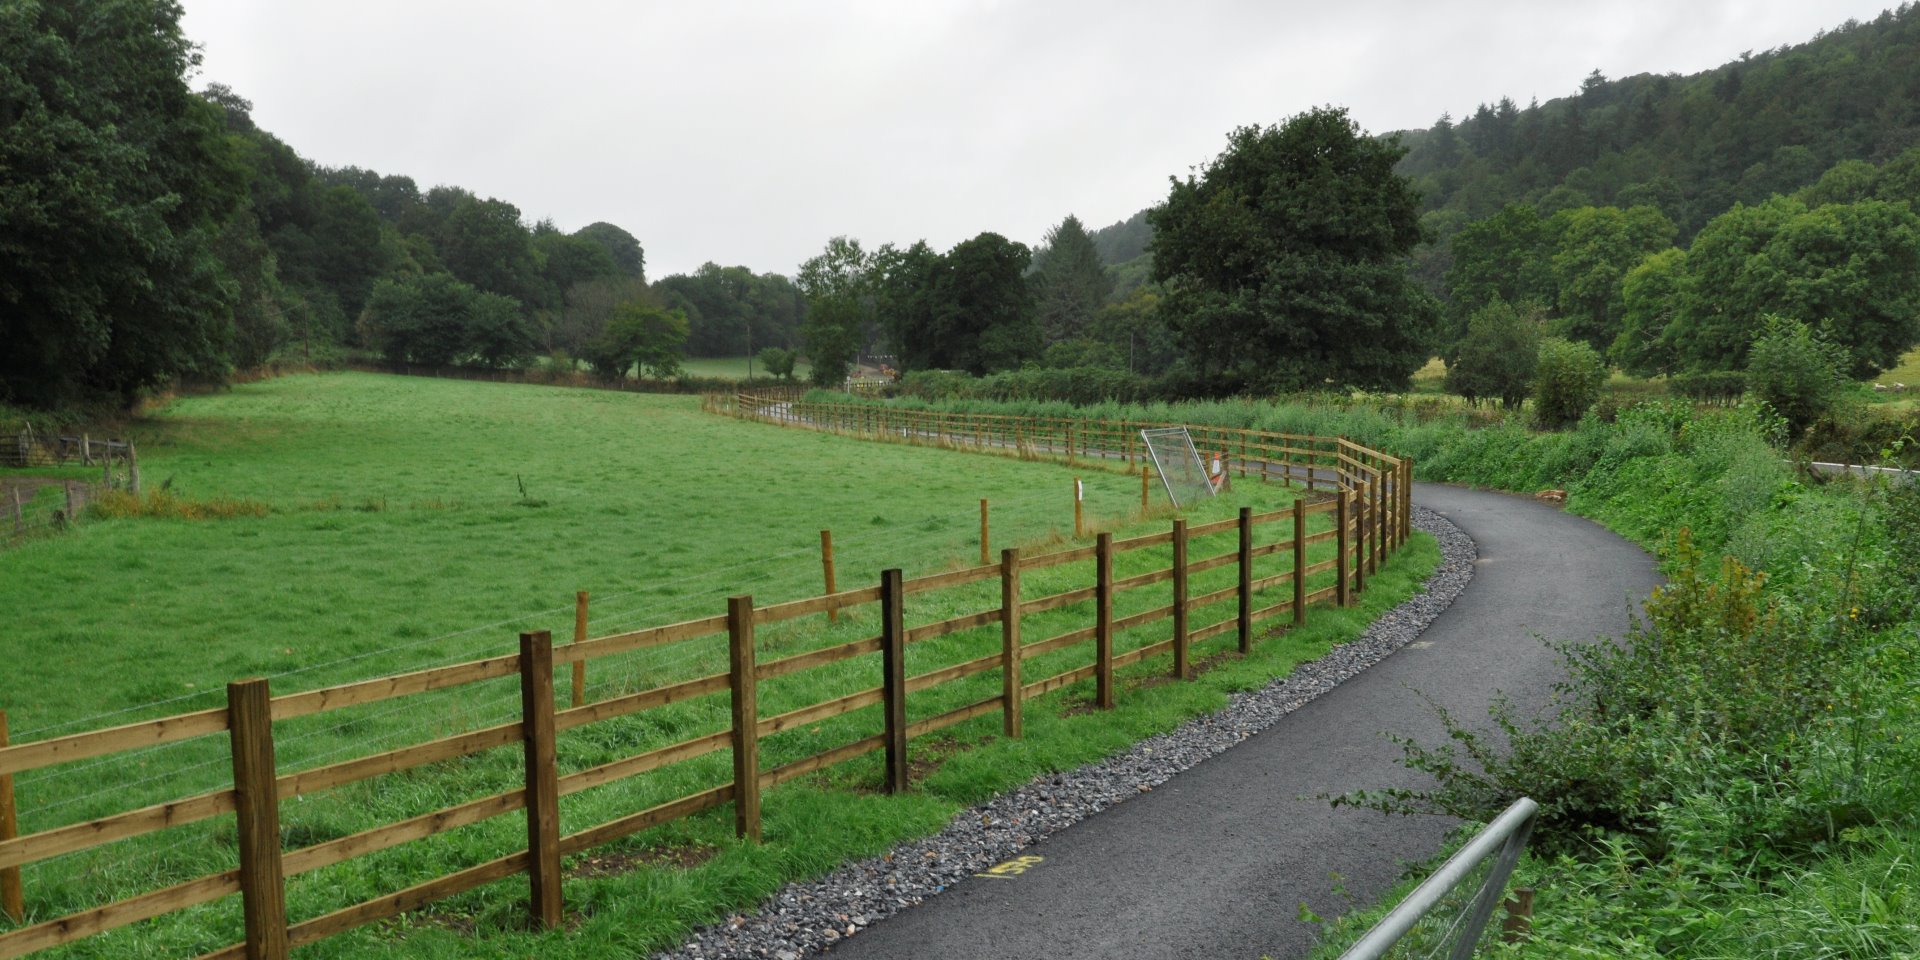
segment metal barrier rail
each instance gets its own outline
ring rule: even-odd
[[[1429,956],[1445,955],[1450,960],[1467,960],[1473,955],[1493,909],[1503,892],[1535,823],[1539,806],[1529,798],[1518,799],[1432,874],[1341,955],[1341,960],[1376,960],[1390,956],[1395,947],[1492,856],[1491,867],[1462,913],[1441,933]]]

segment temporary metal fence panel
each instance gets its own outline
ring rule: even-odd
[[[1187,427],[1141,429],[1140,436],[1171,501],[1176,508],[1183,508],[1192,500],[1215,495],[1215,486],[1198,453]]]

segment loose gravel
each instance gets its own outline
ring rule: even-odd
[[[1457,597],[1471,579],[1476,553],[1473,541],[1441,515],[1415,505],[1413,525],[1437,538],[1443,561],[1418,594],[1379,617],[1359,637],[1258,690],[1235,694],[1223,710],[1184,723],[1174,731],[1145,739],[1123,754],[1071,771],[1045,776],[957,816],[936,835],[900,846],[884,856],[850,864],[816,880],[788,885],[757,912],[701,929],[678,949],[656,954],[656,960],[763,958],[794,960],[828,948],[891,915],[917,905],[972,874],[1009,859],[1053,833],[1162,784],[1180,772],[1233,747],[1415,639]]]

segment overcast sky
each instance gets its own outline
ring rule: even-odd
[[[1370,132],[1428,126],[1445,110],[1457,118],[1504,95],[1521,104],[1570,94],[1593,68],[1615,78],[1643,72],[1696,73],[1751,51],[1804,41],[1849,19],[1876,17],[1885,0],[1478,0],[1474,2],[1027,2],[896,0],[790,3],[434,0],[184,0],[186,33],[205,50],[197,86],[224,82],[255,103],[255,120],[315,162],[411,175],[423,188],[448,183],[516,204],[528,220],[550,218],[567,231],[601,219],[629,229],[646,247],[649,277],[691,270],[707,260],[790,274],[837,233],[870,245],[925,239],[940,250],[987,229],[1033,245],[1068,212],[1098,228],[1164,198],[1168,178],[1216,155],[1233,126],[1272,123],[1319,104],[1343,105]]]

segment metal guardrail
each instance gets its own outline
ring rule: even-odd
[[[1474,954],[1494,908],[1499,901],[1536,820],[1539,806],[1529,798],[1520,798],[1466,844],[1341,955],[1341,960],[1377,960],[1391,956],[1444,956],[1451,960],[1467,960]],[[1487,867],[1477,889],[1464,904],[1453,896],[1483,868]],[[1448,913],[1453,914],[1439,930],[1415,930],[1425,921]]]

